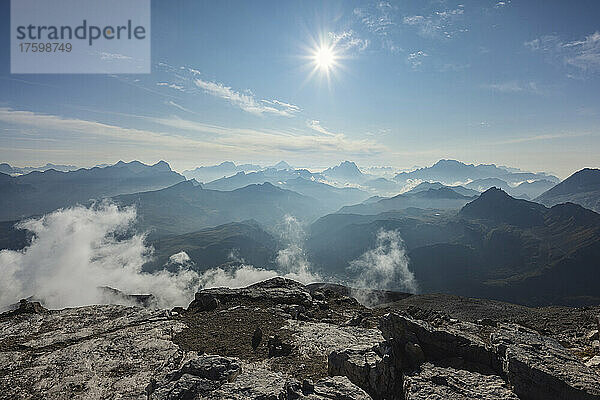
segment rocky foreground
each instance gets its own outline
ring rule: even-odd
[[[600,399],[600,346],[598,340],[599,307],[573,309],[560,307],[533,309],[499,302],[442,295],[408,295],[390,292],[356,292],[342,286],[323,284],[305,286],[290,280],[275,278],[241,289],[208,289],[200,291],[187,309],[161,310],[113,305],[94,306],[48,311],[36,303],[22,302],[17,310],[0,315],[0,398],[13,399],[408,399]],[[372,308],[363,307],[352,296],[375,296],[380,304]]]

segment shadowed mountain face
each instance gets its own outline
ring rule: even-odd
[[[272,265],[278,248],[277,240],[270,234],[263,230],[261,226],[255,221],[250,220],[239,223],[230,223],[186,234],[166,237],[156,240],[151,243],[154,248],[154,261],[145,266],[145,269],[150,271],[159,269],[166,265],[177,269],[181,265],[173,261],[170,257],[179,253],[184,252],[190,258],[182,264],[196,271],[203,271],[209,268],[232,262],[243,262],[267,268]]]
[[[463,207],[459,215],[465,218],[472,219],[479,219],[492,221],[499,224],[503,223],[517,226],[526,227],[540,226],[544,223],[543,214],[546,209],[543,205],[529,201],[513,198],[500,189],[496,188],[490,188],[475,200]]]
[[[204,228],[232,222],[254,219],[269,228],[283,222],[285,215],[295,216],[299,221],[310,222],[323,213],[322,205],[317,200],[291,191],[278,188],[269,183],[258,185],[251,185],[231,191],[221,191],[205,189],[194,181],[186,181],[165,189],[118,196],[112,198],[116,203],[123,206],[136,205],[139,228],[143,230],[150,230],[153,237],[171,234],[180,234],[197,231]]]
[[[382,199],[378,201],[348,206],[341,208],[339,212],[346,214],[356,214],[371,215],[384,212],[401,210],[413,207],[425,209],[458,209],[463,206],[474,198],[473,196],[465,196],[460,194],[448,187],[441,187],[437,189],[429,189],[421,191],[404,193],[390,198]]]
[[[537,201],[548,206],[568,202],[575,203],[600,213],[600,169],[592,169],[586,168],[575,173],[571,176],[536,198]]]
[[[468,164],[453,160],[441,160],[432,166],[415,170],[416,171],[401,173],[396,175],[395,179],[400,182],[405,182],[409,179],[419,179],[427,181],[440,181],[449,184],[455,182],[465,182],[469,180],[474,180],[488,178],[499,178],[509,183],[519,183],[528,180],[533,180],[546,179],[557,183],[559,179],[550,175],[525,172],[517,172],[491,164],[487,165],[483,164],[478,165]]]
[[[50,170],[43,172],[34,172],[24,175],[13,177],[2,174],[0,178],[0,189],[2,193],[0,200],[0,220],[10,220],[49,212],[61,207],[65,207],[79,203],[87,203],[91,199],[98,199],[128,193],[165,188],[186,179],[182,176],[171,170],[168,164],[163,161],[151,166],[135,161],[126,164],[122,161],[114,165],[102,168],[80,169],[75,171],[65,172]]]
[[[312,225],[310,238],[307,243],[308,251],[316,265],[335,274],[349,274],[349,263],[376,246],[376,232],[394,230],[399,232],[408,251],[409,265],[422,292],[442,292],[508,300],[528,304],[588,304],[600,301],[597,289],[600,285],[600,277],[597,260],[600,255],[600,215],[574,204],[563,204],[548,208],[536,203],[512,198],[501,190],[493,188],[465,206],[455,215],[390,213],[375,215],[360,215],[338,214],[323,217]]]

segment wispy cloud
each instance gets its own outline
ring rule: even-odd
[[[185,91],[185,89],[183,86],[172,83],[166,82],[159,82],[158,81],[157,86],[162,86],[169,87],[169,88],[181,91]]]
[[[425,57],[428,57],[428,54],[422,51],[419,51],[411,53],[407,56],[407,60],[409,64],[411,64],[412,68],[415,69],[419,68],[422,64]]]
[[[27,128],[36,128],[50,135],[54,132],[74,134],[81,140],[88,139],[100,139],[102,144],[118,146],[123,143],[136,144],[142,153],[144,149],[159,149],[161,153],[169,153],[179,158],[190,152],[190,157],[241,157],[265,158],[265,154],[283,153],[293,155],[306,154],[317,155],[321,157],[344,154],[369,156],[388,151],[386,147],[372,140],[362,139],[351,139],[342,134],[336,134],[328,131],[321,127],[322,131],[318,130],[320,126],[318,122],[312,123],[311,129],[318,131],[322,135],[314,135],[307,132],[286,130],[264,130],[226,127],[173,117],[160,118],[156,117],[131,115],[131,117],[169,128],[168,131],[132,128],[92,121],[6,108],[0,108],[0,122]],[[182,132],[174,135],[173,130]],[[183,135],[188,132],[193,135]]]
[[[541,91],[537,83],[532,81],[523,83],[515,80],[509,81],[482,85],[482,88],[487,89],[498,92],[505,93],[516,93],[523,92],[541,94]]]
[[[384,1],[381,1],[369,6],[361,8],[355,8],[353,11],[354,16],[358,19],[358,21],[367,31],[376,36],[384,48],[392,52],[396,52],[400,50],[400,47],[398,46],[393,38],[393,28],[397,26],[397,24],[394,20],[393,16],[394,6],[388,2]]]
[[[507,144],[514,144],[530,142],[543,141],[558,139],[570,139],[579,137],[590,136],[596,136],[591,132],[583,132],[579,133],[562,133],[548,134],[528,136],[509,139],[497,142],[490,143],[494,145]]]
[[[307,120],[307,125],[310,129],[328,136],[340,136],[340,135],[330,131],[321,126],[320,121],[316,120],[309,120],[308,122]]]
[[[600,72],[600,32],[597,31],[588,35],[583,40],[569,41],[565,42],[555,35],[546,35],[524,43],[524,46],[535,52],[544,53],[549,61],[562,64],[581,74],[587,74]]]
[[[352,51],[356,51],[361,52],[367,49],[370,43],[368,39],[363,39],[357,36],[357,34],[352,30],[348,30],[336,33],[334,32],[329,32],[329,36],[334,47],[343,53]]]
[[[427,15],[413,15],[405,16],[402,21],[404,25],[408,26],[415,27],[421,36],[433,38],[438,37],[452,38],[458,33],[465,32],[469,30],[465,27],[457,25],[464,13],[464,8],[459,6],[458,8],[441,11],[436,11]]]
[[[295,112],[299,111],[299,107],[283,102],[276,100],[257,100],[251,92],[246,93],[242,93],[234,90],[230,87],[218,82],[206,81],[198,78],[194,80],[195,85],[201,89],[206,93],[213,96],[227,100],[232,104],[247,112],[258,115],[269,114],[291,117]]]

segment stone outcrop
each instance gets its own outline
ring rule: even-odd
[[[464,398],[515,398],[492,394],[495,390],[506,391],[505,386],[522,400],[560,399],[600,399],[600,374],[584,364],[558,342],[529,329],[513,324],[500,324],[492,328],[487,324],[478,325],[450,319],[441,321],[436,325],[397,314],[387,314],[381,320],[380,325],[383,335],[395,350],[397,356],[406,364],[412,358],[406,350],[406,343],[418,344],[423,350],[425,358],[433,363],[410,369],[405,369],[404,386],[407,398],[431,398],[447,398],[443,393],[457,392]],[[492,391],[477,389],[478,397],[468,391],[479,385]],[[495,376],[494,381],[488,380],[489,376]],[[498,387],[497,382],[507,383]]]
[[[515,400],[519,399],[509,388],[506,382],[500,377],[493,375],[485,375],[465,370],[439,367],[427,363],[420,366],[418,371],[404,377],[403,395],[406,400],[445,400],[449,399],[458,400]]]
[[[504,325],[491,334],[492,351],[502,360],[503,371],[508,381],[519,396],[525,399],[539,400],[552,398],[557,399],[589,400],[600,398],[600,376],[593,370],[585,365],[555,340],[540,335],[535,332],[513,325]]]

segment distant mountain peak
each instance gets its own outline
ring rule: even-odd
[[[272,168],[279,169],[289,169],[293,168],[286,162],[282,160],[273,166]]]
[[[342,178],[362,178],[363,174],[355,163],[351,161],[345,161],[341,162],[338,166],[331,167],[326,169],[322,174],[337,178],[335,177]]]

